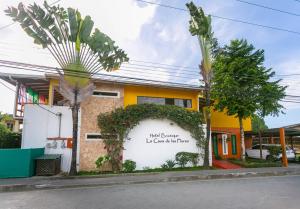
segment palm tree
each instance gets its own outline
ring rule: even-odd
[[[77,134],[78,130],[78,113],[81,101],[90,95],[95,87],[91,81],[91,77],[101,70],[110,71],[118,69],[122,63],[129,60],[125,52],[116,46],[113,40],[96,28],[92,34],[94,23],[89,16],[82,17],[79,11],[72,8],[65,9],[59,6],[51,6],[45,1],[42,7],[35,3],[26,7],[20,2],[17,8],[11,6],[5,11],[8,16],[12,17],[13,21],[19,22],[25,33],[34,39],[34,43],[48,49],[62,69],[57,69],[60,76],[59,83],[59,91],[65,98],[69,100],[72,111],[73,125],[73,141],[71,166],[69,174],[74,176],[76,172]]]
[[[189,21],[190,27],[189,29],[192,36],[197,36],[199,43],[201,49],[202,57],[201,65],[199,66],[201,75],[202,75],[205,86],[204,93],[206,104],[205,112],[206,124],[206,138],[204,146],[205,151],[204,160],[204,166],[209,167],[209,144],[211,133],[211,115],[210,111],[211,101],[210,97],[212,74],[212,63],[214,50],[214,46],[217,44],[216,39],[213,38],[213,34],[211,28],[211,16],[206,16],[202,8],[201,7],[197,8],[193,2],[191,2],[186,4],[186,5],[190,12],[191,20]]]

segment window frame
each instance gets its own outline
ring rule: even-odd
[[[192,106],[188,107],[183,107],[181,108],[185,108],[192,109],[193,107],[193,99],[191,98],[179,98],[163,97],[147,96],[137,96],[137,101],[136,99],[138,105],[139,104],[146,104],[144,103],[139,103],[138,100],[139,102],[139,98],[146,97],[144,98],[164,99],[164,104],[160,104],[161,105],[170,105],[172,104],[166,104],[166,100],[168,99],[172,99],[174,100],[174,104],[173,105],[179,107],[182,107],[180,106],[176,105],[175,99],[176,101],[176,99],[179,100],[184,100],[188,101],[185,103],[189,104],[188,100],[189,102],[190,100],[190,105]],[[159,104],[160,103],[153,103],[155,104]]]
[[[85,133],[85,140],[88,141],[102,141],[103,140],[102,135],[101,133]],[[98,135],[101,137],[99,138],[88,138],[88,135],[94,135],[94,136]]]
[[[114,91],[100,90],[94,90],[92,96],[96,97],[107,98],[120,98],[120,91]],[[115,93],[118,95],[114,96],[102,95],[94,95],[94,92],[98,92],[102,93],[100,92],[107,93]]]

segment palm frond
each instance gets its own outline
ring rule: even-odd
[[[34,39],[34,43],[48,49],[63,69],[65,73],[69,71],[81,73],[81,76],[65,75],[67,81],[69,81],[71,85],[87,85],[87,80],[96,73],[101,70],[112,71],[118,69],[122,63],[129,60],[125,52],[117,47],[112,39],[98,29],[96,27],[93,32],[94,23],[90,16],[81,17],[81,13],[79,11],[72,8],[65,9],[59,6],[51,6],[45,1],[42,7],[35,3],[26,7],[21,2],[18,6],[18,8],[10,7],[4,12],[15,21],[19,22],[24,31],[31,37]]]

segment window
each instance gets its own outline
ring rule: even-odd
[[[175,105],[181,107],[188,108],[192,108],[192,101],[191,99],[187,99],[171,98],[152,97],[140,96],[138,96],[137,98],[137,102],[138,104],[151,103],[165,105]]]
[[[102,138],[101,134],[99,133],[86,133],[86,140],[101,140]]]
[[[120,97],[120,92],[110,91],[102,91],[96,90],[94,91],[93,92],[93,96],[102,97],[118,98]]]
[[[237,148],[236,139],[236,135],[232,135],[231,138],[232,152],[233,155],[236,155],[237,153]]]
[[[86,133],[86,140],[91,141],[95,140],[110,139],[114,139],[118,138],[118,136],[114,134],[109,134],[93,133]]]
[[[165,99],[163,98],[147,97],[142,96],[138,96],[137,99],[137,103],[139,104],[152,103],[156,104],[160,104],[164,105],[165,103]]]

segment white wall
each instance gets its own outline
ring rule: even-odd
[[[191,152],[195,152],[203,154],[203,151],[199,149],[196,145],[196,140],[192,138],[189,132],[181,128],[176,124],[169,120],[148,119],[142,121],[135,127],[131,130],[128,136],[128,140],[125,141],[124,146],[125,150],[123,152],[123,162],[127,159],[134,160],[137,164],[137,169],[139,170],[145,167],[155,168],[160,167],[165,161],[170,159],[175,160],[175,154],[182,151]],[[201,157],[199,164],[202,165],[204,160]]]
[[[55,106],[39,105],[26,104],[24,111],[23,127],[22,138],[22,148],[39,148],[45,147],[45,152],[45,154],[62,154],[61,171],[68,172],[70,168],[72,150],[68,148],[62,148],[62,140],[56,140],[57,144],[56,148],[53,146],[55,142],[52,140],[47,140],[48,137],[59,137],[59,117],[49,112],[50,111],[54,113],[62,113],[61,120],[61,138],[72,138],[72,115],[71,111],[69,107],[59,106]],[[51,146],[50,148],[44,146],[49,142]],[[65,146],[67,143],[65,140]]]

